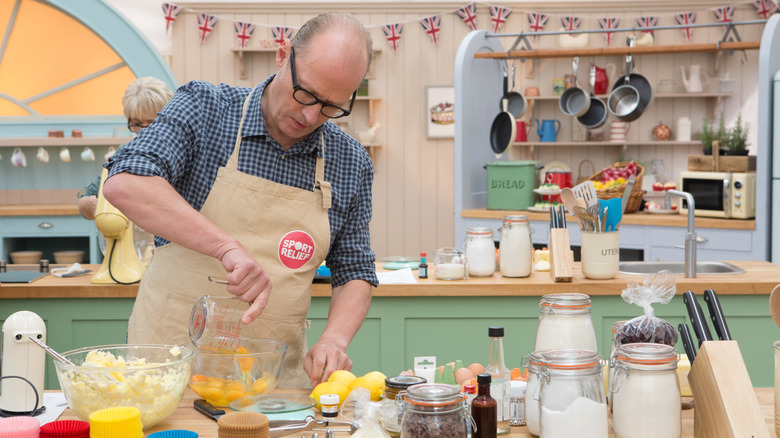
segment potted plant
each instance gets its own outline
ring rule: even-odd
[[[726,143],[728,146],[727,155],[748,155],[748,149],[747,151],[748,141],[747,137],[749,130],[749,125],[745,122],[743,126],[741,114],[738,114],[735,126],[728,131],[728,137]]]
[[[714,133],[709,119],[705,118],[701,129],[698,135],[699,140],[702,142],[703,151],[704,155],[712,155],[712,145],[715,138],[715,133]]]

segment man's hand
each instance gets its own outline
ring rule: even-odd
[[[351,370],[353,364],[346,353],[346,347],[330,341],[320,339],[308,352],[304,361],[304,369],[310,378],[312,387],[316,387],[320,383],[327,380],[330,375],[335,371],[340,370]]]
[[[272,285],[267,273],[243,247],[236,243],[230,247],[218,257],[228,274],[227,279],[227,291],[243,301],[250,303],[250,307],[242,317],[242,322],[249,324],[260,315],[269,301]]]

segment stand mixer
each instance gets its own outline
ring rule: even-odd
[[[41,317],[31,311],[19,311],[10,315],[2,326],[2,379],[2,396],[0,400],[0,416],[28,415],[34,410],[36,415],[44,411],[43,402],[45,362],[45,353],[28,338],[33,337],[42,341],[46,342],[46,327]]]
[[[103,187],[108,173],[107,169],[102,169],[96,211],[94,220],[97,228],[106,239],[106,250],[102,265],[90,282],[94,284],[131,284],[139,281],[145,269],[136,252],[133,233],[133,225],[124,214],[106,200],[103,195]]]

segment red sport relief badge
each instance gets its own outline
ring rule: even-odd
[[[307,263],[313,257],[315,249],[315,244],[313,238],[307,233],[303,231],[298,230],[291,231],[284,235],[280,241],[278,249],[279,258],[282,264],[288,268],[293,269],[298,269]]]

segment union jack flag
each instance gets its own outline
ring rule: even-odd
[[[403,23],[396,23],[394,24],[383,25],[382,29],[385,36],[394,53],[397,51],[397,48],[400,41],[401,35],[403,28]]]
[[[200,34],[200,38],[201,44],[204,44],[206,40],[212,31],[219,20],[219,18],[215,16],[202,13],[198,13],[198,27]]]
[[[465,24],[469,26],[473,30],[477,30],[477,23],[476,6],[474,2],[458,9],[457,14]]]
[[[512,12],[512,9],[495,6],[490,6],[490,18],[493,24],[493,33],[498,33]]]
[[[580,25],[581,25],[582,19],[579,17],[567,16],[563,16],[565,17],[561,17],[561,23],[565,30],[573,31],[579,29]]]
[[[255,28],[255,25],[250,23],[235,21],[234,23],[234,27],[237,37],[238,43],[240,48],[244,48],[251,37],[253,32]]]
[[[675,19],[679,25],[689,25],[695,23],[697,12],[689,12],[687,13],[681,13],[675,15]],[[688,27],[683,27],[682,31],[685,36],[687,41],[689,42],[691,41],[693,29]]]
[[[620,22],[620,18],[599,18],[598,21],[601,29],[614,29],[618,27]],[[604,36],[606,45],[610,45],[614,32],[604,32]]]
[[[759,16],[763,19],[767,19],[774,14],[778,7],[778,5],[772,0],[753,0],[752,4]]]
[[[441,29],[441,14],[432,16],[420,19],[420,22],[426,33],[434,44],[436,47],[438,44],[438,34]]]
[[[726,24],[730,23],[732,20],[736,8],[735,4],[731,6],[727,6],[715,8],[712,11],[716,18],[719,23],[724,23],[723,29],[727,28]]]
[[[650,16],[646,17],[640,17],[635,19],[637,23],[640,28],[655,27],[658,22],[658,16]],[[653,34],[653,30],[643,30],[642,33],[649,33]]]
[[[162,8],[165,15],[166,25],[166,34],[169,30],[170,26],[176,19],[180,13],[184,9],[181,7],[173,4],[167,3],[162,3]]]
[[[529,12],[527,15],[530,29],[534,32],[539,32],[543,30],[546,24],[549,19],[549,15],[546,14]],[[533,39],[535,40],[539,37],[534,34]]]
[[[275,26],[271,28],[273,40],[280,46],[285,40],[289,40],[292,36],[293,29],[289,27]]]

